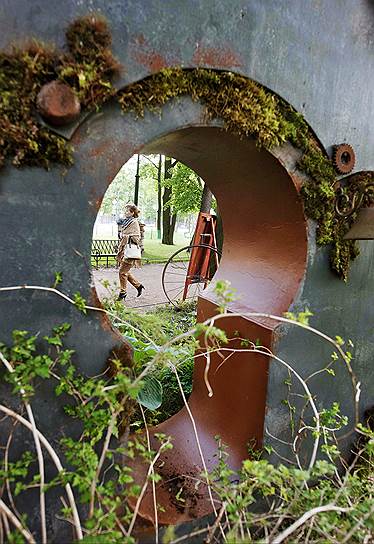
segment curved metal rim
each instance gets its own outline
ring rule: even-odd
[[[168,266],[175,256],[184,251],[188,249],[197,248],[197,247],[202,248],[208,248],[216,253],[220,258],[222,255],[221,251],[208,244],[192,244],[181,248],[171,255],[164,266],[161,279],[163,291],[165,295],[168,300],[174,307],[178,307],[179,304],[172,300],[171,300],[166,291],[164,282],[166,271]]]

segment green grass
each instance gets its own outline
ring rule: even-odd
[[[161,244],[160,240],[152,240],[146,239],[144,242],[144,252],[142,256],[142,260],[144,264],[152,262],[159,263],[163,263],[167,261],[171,255],[183,247],[188,246],[189,242],[184,243],[180,243],[173,245],[167,245]],[[109,266],[115,266],[116,262],[115,257],[108,259]],[[106,266],[106,259],[104,259],[99,262],[99,266]],[[96,267],[96,263],[94,259],[91,259],[91,265]]]
[[[187,246],[189,242],[182,244],[184,243],[180,243],[170,246],[161,244],[159,240],[144,240],[144,252],[142,258],[143,262],[151,261],[155,261],[166,262],[171,255],[183,247]]]

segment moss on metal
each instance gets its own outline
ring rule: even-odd
[[[0,52],[0,167],[8,158],[16,166],[41,166],[47,168],[53,163],[68,165],[72,164],[72,148],[66,140],[50,131],[39,122],[36,113],[36,98],[43,85],[55,79],[65,82],[73,88],[77,95],[81,104],[88,109],[97,109],[116,92],[112,84],[112,79],[119,69],[119,65],[113,57],[110,49],[111,37],[107,23],[96,15],[78,19],[69,26],[66,33],[68,52],[58,51],[52,46],[33,41],[23,47],[14,47],[7,52]]]
[[[105,20],[96,16],[87,16],[74,21],[66,31],[68,53],[56,52],[53,48],[35,42],[22,49],[14,49],[8,53],[0,53],[0,165],[10,158],[15,166],[42,166],[47,168],[53,163],[68,165],[72,164],[72,148],[66,140],[52,132],[39,123],[35,111],[36,97],[43,84],[57,78],[73,88],[82,106],[89,110],[98,109],[110,98],[116,98],[125,112],[133,111],[142,116],[145,110],[156,111],[171,99],[185,95],[205,105],[208,118],[222,118],[226,129],[243,137],[255,138],[259,146],[269,149],[288,141],[304,152],[298,166],[309,176],[309,181],[305,182],[301,191],[307,216],[317,222],[317,244],[322,245],[331,244],[331,268],[346,281],[350,262],[358,255],[357,243],[342,239],[354,220],[339,217],[334,209],[336,175],[331,161],[322,150],[302,116],[279,97],[254,81],[235,73],[198,68],[187,70],[180,67],[165,69],[119,91],[115,89],[112,82],[120,67],[110,51],[111,35]]]
[[[142,116],[145,110],[158,111],[168,100],[184,95],[189,95],[194,100],[204,104],[209,118],[223,118],[225,129],[243,136],[255,138],[259,146],[269,149],[288,141],[304,152],[298,167],[309,176],[309,181],[304,183],[301,192],[303,198],[306,215],[317,222],[317,244],[322,245],[331,244],[330,260],[332,269],[346,281],[348,276],[349,264],[359,253],[358,244],[351,240],[343,240],[354,219],[339,217],[335,211],[335,193],[334,186],[337,180],[332,162],[320,147],[302,116],[278,96],[248,78],[229,72],[224,72],[202,69],[185,70],[180,68],[165,69],[143,80],[132,84],[119,92],[118,99],[124,111],[132,111]]]

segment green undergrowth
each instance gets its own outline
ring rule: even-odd
[[[62,427],[47,430],[54,435],[49,444],[62,464],[59,472],[49,464],[43,488],[47,498],[47,543],[54,538],[50,531],[56,512],[52,507],[53,501],[63,497],[59,520],[73,527],[72,500],[63,488],[69,483],[79,510],[85,544],[133,544],[143,541],[144,534],[134,535],[134,505],[141,493],[141,487],[131,466],[131,459],[138,458],[149,467],[149,484],[163,482],[170,490],[169,500],[178,505],[180,513],[189,513],[189,506],[197,503],[200,489],[208,482],[215,501],[217,515],[207,521],[200,520],[198,536],[210,544],[264,542],[361,544],[373,542],[374,536],[374,410],[367,411],[364,423],[355,425],[359,437],[351,448],[351,459],[341,458],[337,435],[351,426],[347,418],[341,415],[338,403],[331,401],[329,406],[318,398],[318,391],[311,391],[310,402],[313,397],[320,408],[318,414],[320,425],[303,410],[295,430],[299,443],[288,463],[282,458],[276,466],[266,459],[265,451],[251,451],[237,471],[232,471],[227,449],[218,436],[216,463],[209,473],[195,473],[190,487],[191,475],[179,473],[172,487],[162,470],[163,464],[157,456],[168,449],[178,468],[177,453],[173,453],[172,438],[157,434],[155,449],[148,450],[144,432],[121,435],[121,414],[135,402],[142,388],[129,367],[111,377],[102,374],[93,378],[80,374],[75,352],[64,345],[71,325],[62,324],[43,337],[23,331],[13,331],[13,341],[8,345],[0,344],[2,380],[13,392],[12,402],[2,401],[0,447],[8,456],[0,458],[0,499],[9,509],[27,538],[13,524],[1,522],[6,536],[4,542],[21,544],[41,541],[37,534],[30,536],[30,530],[39,530],[41,517],[36,492],[41,484],[41,474],[31,432],[25,428],[24,440],[18,439],[16,448],[9,448],[15,426],[6,426],[5,409],[19,410],[25,419],[30,416],[21,407],[22,403],[33,409],[42,410],[39,395],[45,399],[46,387],[57,396],[56,400],[71,425],[61,422]],[[119,320],[129,320],[122,332],[130,339],[139,334],[138,327],[144,324],[143,334],[149,335],[144,352],[155,343],[164,344],[187,331],[194,323],[194,307],[187,305],[175,314],[166,307],[139,317],[125,308],[117,311]],[[180,533],[180,528],[163,527],[158,542],[165,544],[181,541],[192,542],[196,526],[190,535]],[[297,457],[306,434],[319,442],[316,460],[310,465],[310,455]],[[40,432],[45,432],[46,420],[38,416],[37,423]],[[173,349],[167,349],[165,362],[172,360],[175,364]],[[156,485],[156,496],[160,510],[164,503]],[[179,341],[177,359],[183,357],[183,345]],[[32,517],[25,512],[29,504],[33,504]],[[143,368],[143,361],[134,361],[138,371]],[[133,431],[141,418],[133,420]],[[301,318],[304,324],[308,316],[303,312]],[[287,419],[280,433],[290,424]],[[340,347],[346,343],[338,337]],[[3,367],[4,360],[12,371]]]
[[[196,303],[185,302],[177,309],[170,305],[166,306],[161,306],[144,313],[140,313],[135,309],[128,308],[121,303],[107,304],[107,309],[116,313],[119,319],[112,319],[113,323],[123,335],[133,348],[134,368],[135,375],[139,375],[149,363],[157,351],[156,347],[163,346],[172,339],[192,329],[196,322]],[[159,408],[152,410],[145,410],[146,421],[151,424],[158,424],[175,414],[184,406],[183,398],[174,372],[163,358],[159,364],[150,370],[149,375],[160,383],[162,387],[162,402]],[[185,396],[188,398],[192,390],[192,379],[196,346],[196,340],[191,336],[175,343],[174,347],[178,355],[178,359],[175,363]],[[138,407],[132,417],[132,428],[144,427],[144,423]]]
[[[334,208],[336,175],[331,161],[319,144],[303,117],[277,95],[250,79],[231,72],[198,68],[194,69],[168,68],[117,91],[112,83],[120,68],[111,51],[111,34],[106,21],[95,14],[72,21],[66,32],[67,51],[58,51],[53,47],[35,41],[23,47],[0,53],[0,166],[8,159],[16,166],[40,166],[48,168],[54,163],[69,166],[73,160],[73,150],[68,142],[41,124],[35,114],[36,96],[44,83],[57,79],[71,86],[85,110],[97,110],[110,98],[118,100],[124,112],[134,112],[142,117],[146,110],[160,112],[163,105],[177,97],[188,96],[204,105],[208,119],[219,118],[223,120],[225,129],[241,136],[254,138],[259,146],[270,150],[288,141],[304,152],[298,167],[308,175],[301,192],[307,216],[317,222],[317,244],[331,246],[331,267],[340,277],[347,280],[350,261],[358,255],[358,247],[355,241],[343,240],[355,217],[345,218],[338,215]],[[372,202],[369,196],[361,201],[362,206]]]

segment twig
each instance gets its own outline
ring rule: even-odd
[[[217,517],[217,512],[214,501],[210,486],[207,467],[202,449],[199,438],[197,430],[196,423],[190,408],[187,401],[176,367],[171,363],[169,363],[176,377],[178,384],[182,397],[184,404],[190,418],[193,428],[197,445],[202,463],[204,471],[204,475],[206,480],[207,487],[210,500],[214,513]],[[220,529],[224,540],[226,540],[225,535],[220,524]]]
[[[69,501],[72,512],[73,518],[78,540],[83,540],[83,535],[78,512],[75,501],[73,492],[71,487],[68,482],[65,486],[66,491]],[[41,432],[37,430],[38,436],[42,444],[46,449],[54,462],[57,469],[59,473],[64,473],[64,470],[60,460],[55,451],[48,441]],[[31,423],[21,416],[12,410],[3,405],[0,405],[0,411],[17,420],[31,431],[33,430]]]
[[[4,515],[8,518],[17,529],[24,537],[28,543],[32,544],[36,544],[36,542],[34,538],[30,532],[26,529],[23,526],[19,520],[1,499],[0,500],[0,511],[2,511]]]
[[[316,507],[306,512],[297,520],[292,524],[285,530],[272,540],[272,544],[279,544],[287,538],[295,531],[304,524],[307,520],[316,515],[320,513],[325,512],[334,511],[343,513],[348,512],[351,508],[338,507],[333,504],[328,504],[328,505]]]
[[[40,504],[40,515],[42,544],[47,544],[46,512],[45,499],[45,493],[44,489],[45,483],[45,479],[44,460],[39,438],[32,409],[30,404],[27,400],[25,392],[20,383],[16,382],[20,385],[20,392],[23,399],[28,417],[32,427],[32,432],[35,444],[37,455],[39,468],[40,482],[39,490]],[[14,373],[14,369],[10,362],[5,357],[0,350],[0,359],[6,368],[10,373]]]
[[[159,539],[158,530],[158,513],[157,509],[156,490],[156,485],[154,480],[152,477],[152,484],[153,504],[154,508],[155,528],[155,543],[158,544]],[[143,407],[142,407],[141,403],[138,403],[140,408],[145,427],[146,434],[148,451],[151,453],[151,447],[149,431]],[[154,474],[154,470],[152,466],[151,476],[155,475]]]
[[[179,537],[178,538],[171,541],[170,544],[176,544],[191,538],[195,536],[197,536],[207,532],[210,529],[207,527],[200,529],[183,536]]]
[[[211,528],[210,527],[209,533],[206,539],[206,544],[210,544],[215,533],[218,527],[225,512],[226,508],[226,503],[224,500],[221,507],[217,517],[214,523]]]
[[[170,444],[170,439],[168,438],[160,447],[157,453],[151,463],[148,469],[145,481],[138,498],[135,507],[133,515],[126,536],[129,537],[132,531],[139,511],[140,505],[146,491],[148,484],[148,480],[150,476],[154,470],[154,466],[160,456],[162,451],[166,446]]]
[[[372,506],[372,508],[366,513],[360,517],[359,521],[354,525],[341,542],[341,544],[350,543],[351,539],[356,533],[360,526],[367,520],[371,518],[374,514],[374,506]]]
[[[6,515],[4,512],[0,511],[1,516],[3,521],[4,529],[6,537],[9,539],[10,533],[10,528],[7,516]]]
[[[314,430],[316,431],[316,436],[312,453],[308,469],[310,470],[314,465],[316,458],[318,449],[319,441],[320,423],[320,419],[318,411],[313,399],[310,391],[307,385],[301,376],[287,362],[267,350],[268,349],[264,350],[256,347],[257,348],[250,348],[244,349],[238,348],[236,352],[258,353],[266,356],[271,357],[283,365],[291,371],[294,374],[301,384],[305,391],[308,399],[311,405],[316,421],[316,425]],[[232,351],[232,348],[219,348],[223,351]],[[297,455],[295,449],[294,451],[295,455]]]
[[[94,512],[95,498],[95,493],[97,482],[100,476],[100,474],[109,446],[110,440],[112,436],[115,425],[118,417],[119,411],[114,412],[116,413],[112,413],[111,419],[107,430],[100,458],[97,467],[95,474],[91,482],[90,493],[90,500],[89,513],[88,517],[91,518]]]
[[[22,290],[31,290],[44,291],[49,292],[61,297],[72,305],[76,306],[75,301],[65,294],[57,289],[52,287],[37,286],[31,285],[21,285],[17,286],[5,287],[0,287],[0,292],[4,292]],[[84,310],[96,311],[118,319],[118,315],[105,309],[101,307],[97,307],[88,305],[84,305]],[[122,322],[118,325],[124,325],[131,326],[135,331],[139,333],[151,343],[157,347],[153,340],[149,337],[142,331],[127,322]]]
[[[16,507],[14,502],[10,484],[9,479],[10,478],[6,478],[6,482],[5,483],[7,491],[7,493],[10,505],[12,507],[13,511],[16,515],[16,516],[20,518],[21,516]],[[13,429],[9,436],[6,446],[4,457],[4,468],[7,473],[8,470],[9,454],[9,450],[11,442],[13,438],[13,434],[14,430]],[[13,424],[14,428],[18,422],[15,420]]]

